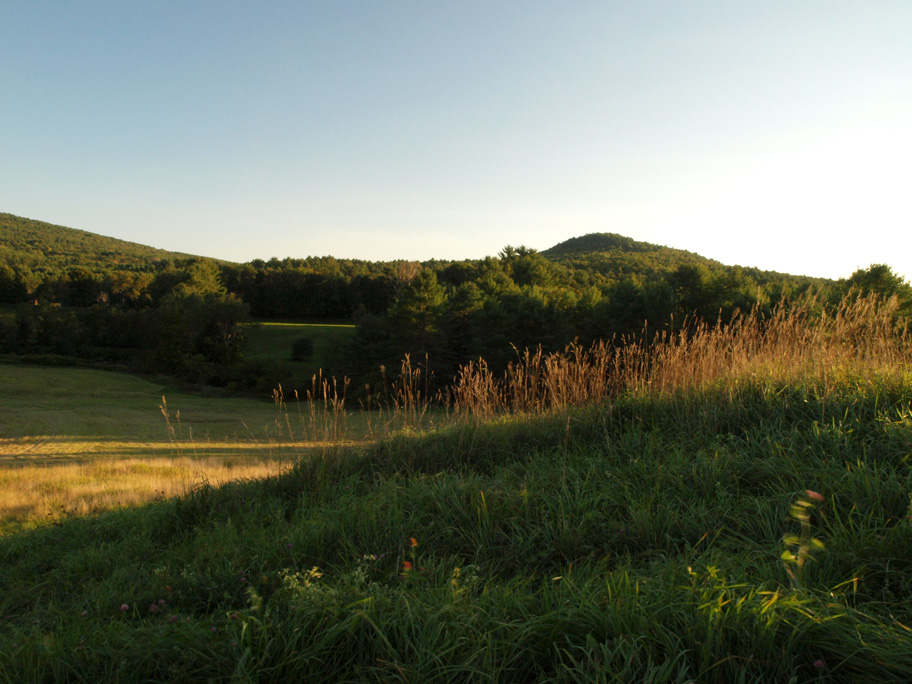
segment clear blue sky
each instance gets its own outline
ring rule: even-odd
[[[164,248],[234,260],[327,254],[368,259],[462,259],[496,254],[506,243],[544,249],[571,237],[603,231],[690,250],[729,263],[828,277],[848,276],[856,267],[885,262],[908,278],[912,268],[912,2],[830,0],[733,2],[575,1],[296,1],[292,2],[3,0],[0,6],[0,210]]]

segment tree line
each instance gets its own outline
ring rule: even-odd
[[[494,371],[503,371],[523,350],[540,348],[545,352],[560,351],[573,341],[585,346],[604,339],[621,345],[627,340],[679,330],[690,321],[701,320],[713,325],[730,321],[736,314],[758,309],[765,314],[782,301],[815,297],[815,311],[834,305],[851,291],[898,297],[897,315],[912,314],[912,287],[885,265],[874,265],[838,282],[769,275],[759,278],[746,269],[684,263],[662,273],[645,277],[635,274],[592,282],[592,270],[586,272],[588,284],[580,286],[578,273],[531,250],[507,248],[495,259],[451,265],[423,265],[385,312],[361,314],[350,354],[352,375],[374,383],[381,383],[381,369],[396,368],[404,352],[428,365],[427,371],[444,380],[453,376],[465,361],[483,359]]]
[[[582,237],[543,253],[524,247],[507,246],[495,257],[465,261],[383,262],[323,258],[255,260],[241,265],[200,258],[169,258],[151,253],[131,262],[109,259],[105,266],[69,260],[43,264],[40,273],[24,266],[25,258],[0,260],[0,352],[57,363],[76,358],[140,371],[165,373],[199,383],[254,389],[263,366],[245,361],[245,331],[259,319],[355,321],[357,329],[349,345],[335,350],[326,372],[351,378],[355,391],[370,391],[389,380],[405,354],[422,361],[442,384],[466,361],[482,358],[494,369],[504,369],[523,348],[561,349],[574,340],[583,344],[672,329],[695,317],[714,323],[755,307],[767,310],[781,300],[815,295],[820,306],[840,300],[850,289],[898,297],[900,314],[912,313],[912,287],[885,265],[874,265],[838,282],[725,266],[686,252],[652,246],[615,235]]]

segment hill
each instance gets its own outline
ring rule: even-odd
[[[643,253],[663,254],[685,258],[695,257],[704,261],[712,261],[688,251],[656,245],[650,243],[637,241],[623,235],[612,233],[592,233],[584,236],[569,239],[541,252],[545,256],[554,258],[600,252]]]
[[[28,272],[39,276],[67,271],[72,268],[83,267],[95,272],[114,270],[149,270],[166,260],[174,261],[192,258],[192,255],[159,249],[136,243],[103,236],[83,230],[66,227],[0,212],[0,263],[20,272]]]
[[[0,213],[0,268],[7,267],[33,290],[41,282],[67,273],[74,269],[86,269],[97,276],[113,271],[154,272],[167,265],[200,258],[186,253],[166,250],[6,213]],[[728,266],[690,251],[641,242],[616,233],[593,233],[567,240],[541,252],[547,260],[577,273],[573,281],[609,283],[630,277],[648,279],[664,276],[682,266],[700,267],[717,272],[731,272],[734,268],[761,283],[786,280],[798,285],[820,280],[765,271]],[[251,262],[256,268],[285,271],[292,270],[336,276],[341,269],[347,279],[382,267],[380,263],[366,262],[353,265],[330,258],[319,260],[308,258],[265,264]],[[287,316],[289,312],[272,312],[266,315]],[[425,265],[435,269],[439,262],[433,261]],[[439,261],[441,267],[449,262]]]
[[[682,266],[701,267],[714,271],[729,270],[734,268],[688,251],[637,241],[622,235],[611,233],[593,233],[562,242],[542,252],[543,256],[554,262],[574,270],[580,270],[610,280],[621,280],[628,277],[657,278]]]
[[[822,278],[787,274],[750,267],[730,266],[690,251],[637,241],[625,236],[613,233],[593,233],[567,240],[541,252],[544,257],[567,268],[611,281],[618,281],[627,278],[653,279],[663,277],[681,267],[694,267],[730,277],[748,277],[758,285],[776,284],[779,288],[801,288],[813,284],[821,285],[833,282]]]

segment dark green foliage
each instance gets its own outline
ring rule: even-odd
[[[174,364],[171,370],[180,372],[196,360],[215,366],[226,366],[240,360],[242,355],[243,325],[249,321],[246,306],[236,298],[211,294],[203,296],[194,294],[173,297],[157,310],[158,333],[155,357],[160,365]]]
[[[297,361],[308,361],[313,357],[314,351],[314,343],[311,337],[301,337],[294,341],[292,345],[291,356],[292,360]]]
[[[446,292],[438,282],[436,273],[429,269],[422,269],[403,289],[388,311],[389,324],[403,337],[406,347],[417,353],[428,352],[433,338],[438,331],[446,300]]]
[[[393,265],[353,260],[338,260],[331,257],[311,258],[304,259],[273,259],[268,262],[257,260],[246,265],[222,265],[222,277],[229,291],[236,294],[250,305],[252,315],[259,318],[306,319],[350,319],[358,308],[375,313],[385,311],[393,297],[395,278]]]
[[[862,295],[874,293],[885,299],[896,296],[899,307],[899,313],[907,316],[912,314],[912,285],[893,272],[891,268],[884,264],[876,264],[864,269],[857,269],[844,284],[850,288],[854,288]]]
[[[26,284],[11,267],[5,264],[0,264],[0,305],[12,305],[25,301],[28,291]]]

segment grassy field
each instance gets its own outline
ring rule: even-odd
[[[273,475],[291,466],[292,461],[315,449],[324,448],[330,438],[336,443],[368,438],[371,429],[370,416],[360,413],[346,418],[343,433],[331,415],[310,415],[309,405],[277,405],[273,402],[236,398],[217,398],[187,394],[137,377],[97,370],[0,365],[0,527],[129,505],[185,493],[202,482],[216,483]]]
[[[198,487],[183,497],[71,519],[0,536],[0,681],[15,682],[286,682],[912,682],[912,382],[912,342],[887,312],[860,305],[811,323],[801,310],[763,321],[746,319],[723,331],[695,330],[672,343],[527,358],[504,379],[486,377],[483,366],[466,370],[454,395],[475,412],[440,429],[326,451],[268,479]]]
[[[313,324],[263,321],[249,330],[247,359],[254,361],[264,361],[277,366],[283,371],[283,375],[309,378],[328,367],[332,349],[348,341],[354,333],[356,327],[351,324]],[[302,337],[311,338],[315,349],[312,358],[306,361],[293,361],[291,355],[293,342]]]

